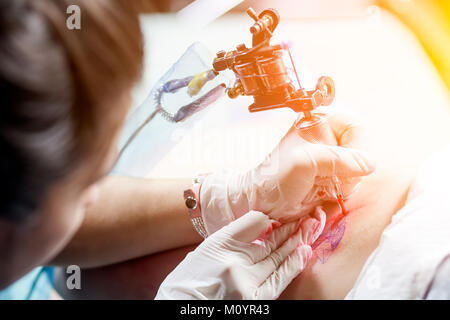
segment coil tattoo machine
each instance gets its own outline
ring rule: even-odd
[[[283,44],[271,45],[270,40],[280,20],[278,12],[273,9],[267,9],[257,15],[253,9],[249,8],[246,13],[254,20],[254,24],[249,28],[252,35],[252,48],[247,48],[245,44],[239,44],[234,51],[219,51],[213,62],[213,70],[218,73],[227,69],[232,70],[237,79],[233,86],[227,90],[228,96],[234,99],[241,95],[254,97],[254,103],[249,106],[249,112],[256,112],[287,107],[301,114],[295,122],[295,126],[300,136],[311,143],[321,143],[331,145],[338,145],[324,114],[315,112],[316,107],[329,105],[334,101],[335,89],[333,80],[325,75],[319,78],[314,90],[307,90],[302,87],[293,61],[289,46]],[[336,177],[317,183],[327,187],[331,194],[339,203],[343,212],[345,212],[340,180]],[[283,59],[283,52],[287,52],[298,84],[298,90],[294,85]]]
[[[195,69],[193,61],[201,61],[196,54],[196,47],[190,47],[183,56],[155,87],[141,108],[148,108],[152,110],[149,115],[135,130],[134,126],[120,151],[120,157],[142,130],[155,118],[159,115],[169,124],[175,124],[184,122],[195,114],[211,105],[226,93],[233,99],[241,95],[252,96],[255,102],[249,106],[249,112],[256,112],[287,107],[301,114],[295,122],[295,126],[299,135],[309,142],[336,145],[337,142],[324,114],[317,112],[316,107],[329,105],[334,101],[335,87],[331,78],[324,76],[319,78],[314,90],[307,90],[302,87],[288,45],[284,44],[270,45],[271,38],[280,20],[278,12],[273,9],[266,9],[258,15],[250,8],[246,11],[255,23],[249,28],[252,35],[252,46],[248,49],[245,44],[239,44],[234,51],[219,51],[213,60],[211,69],[194,75],[177,71],[176,67]],[[340,180],[336,176],[331,179],[316,179],[317,190],[310,195],[311,202],[322,198],[321,194],[325,193],[329,197],[337,199],[344,213]],[[288,53],[298,86],[296,87],[284,62],[284,52]],[[230,80],[220,72],[230,70],[234,73],[236,80]],[[211,68],[210,59],[205,64],[197,63],[207,68]],[[179,99],[176,94],[180,94],[183,99]],[[187,105],[182,105],[181,101],[186,101]],[[135,147],[140,152],[141,148]]]
[[[313,112],[317,107],[330,105],[334,98],[335,88],[332,79],[328,77],[319,77],[315,90],[308,91],[301,87],[294,65],[292,64],[300,89],[296,89],[293,84],[283,60],[283,50],[288,51],[290,58],[291,56],[288,45],[269,45],[272,35],[280,20],[279,15],[275,9],[267,9],[257,16],[251,8],[246,11],[255,22],[250,28],[252,35],[252,47],[248,48],[243,44],[239,44],[233,52],[219,51],[213,62],[213,68],[217,73],[230,68],[235,74],[237,79],[233,87],[228,90],[228,96],[235,99],[240,95],[253,96],[255,102],[249,106],[249,112],[256,112],[287,107],[304,114],[296,123],[297,128],[305,139],[330,144],[336,144],[334,136],[327,125],[323,114]]]

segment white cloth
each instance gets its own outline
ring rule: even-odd
[[[430,285],[424,298],[428,300],[450,300],[450,254],[440,264],[431,284]]]
[[[450,146],[433,156],[423,164],[410,190],[406,205],[393,216],[391,224],[386,228],[381,237],[379,245],[368,259],[353,288],[347,295],[345,299],[423,299],[439,265],[450,253],[450,155]]]

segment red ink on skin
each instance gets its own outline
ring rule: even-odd
[[[346,210],[344,204],[343,196],[340,194],[338,195],[337,196],[337,203],[338,203],[341,210],[341,212],[338,217],[335,218],[334,222],[331,226],[331,230],[335,229],[343,217],[344,218],[347,214],[348,213]]]
[[[342,194],[338,194],[337,197],[337,201],[341,209],[341,213],[343,216],[347,215],[347,212],[344,205],[344,202]]]

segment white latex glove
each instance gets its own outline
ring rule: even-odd
[[[207,232],[211,234],[222,227],[250,210],[260,211],[281,222],[286,222],[298,219],[310,213],[317,206],[324,201],[336,199],[330,191],[330,177],[336,176],[344,183],[340,187],[346,198],[359,180],[354,178],[364,176],[374,172],[375,164],[360,150],[348,148],[354,146],[360,148],[362,135],[359,127],[354,124],[354,120],[344,114],[336,114],[328,119],[332,129],[340,146],[331,146],[310,143],[301,138],[293,126],[275,149],[266,159],[263,163],[254,169],[244,173],[235,173],[213,174],[207,177],[202,184],[200,196],[201,209]]]
[[[312,255],[311,244],[319,237],[325,225],[326,215],[319,206],[316,211],[316,218],[307,218],[300,222],[293,222],[277,227],[281,225],[263,213],[252,211],[226,226],[209,237],[184,259],[160,286],[156,299],[276,299],[288,285],[305,267]],[[275,223],[277,228],[273,229]]]

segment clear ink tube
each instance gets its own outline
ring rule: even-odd
[[[141,177],[147,176],[152,168],[175,146],[176,142],[173,138],[174,130],[189,130],[202,116],[205,112],[200,112],[210,106],[226,93],[226,88],[231,82],[229,76],[215,73],[211,68],[211,62],[214,56],[200,43],[194,43],[164,75],[151,90],[144,102],[127,117],[119,139],[119,156],[112,173],[130,176]]]

